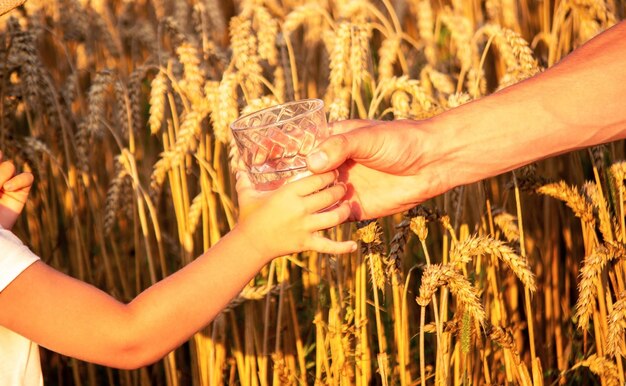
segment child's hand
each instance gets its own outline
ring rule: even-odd
[[[11,229],[24,208],[28,195],[33,183],[33,175],[30,173],[21,173],[15,176],[15,167],[12,162],[8,161],[2,162],[2,154],[0,151],[0,226],[6,229]]]
[[[335,254],[348,253],[356,250],[356,243],[352,241],[339,242],[323,237],[319,231],[330,228],[347,220],[351,210],[346,202],[340,202],[346,192],[346,187],[341,184],[330,186],[335,180],[338,173],[333,172],[309,176],[285,185],[272,192],[261,192],[254,189],[246,172],[238,172],[237,189],[241,213],[239,227],[246,235],[253,247],[268,257],[275,257],[291,253],[309,250]]]

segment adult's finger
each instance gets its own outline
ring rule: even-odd
[[[380,148],[381,139],[371,133],[367,127],[362,126],[353,130],[343,132],[343,129],[339,129],[336,134],[332,135],[321,143],[320,145],[307,156],[307,165],[309,169],[315,173],[319,173],[335,169],[345,162],[348,159],[353,159],[366,160],[374,156],[376,149]]]

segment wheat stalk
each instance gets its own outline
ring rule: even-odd
[[[520,72],[528,76],[533,75],[539,71],[538,64],[528,43],[521,35],[511,29],[494,24],[489,24],[481,28],[488,36],[493,37],[493,41],[506,64],[508,72]],[[520,80],[519,76],[517,79]]]
[[[276,40],[279,27],[277,21],[264,6],[256,6],[254,9],[254,25],[255,29],[258,33],[258,53],[260,58],[267,60],[270,65],[275,65],[278,59],[278,55],[276,47]]]
[[[202,214],[202,208],[205,197],[202,191],[196,195],[193,199],[189,208],[187,217],[189,218],[187,222],[188,226],[188,230],[187,230],[189,234],[193,234],[197,228],[201,218]]]
[[[472,34],[471,22],[467,18],[460,14],[451,12],[447,7],[440,15],[440,20],[451,31],[451,38],[454,43],[454,47],[456,51],[456,56],[460,64],[462,69],[468,69],[472,66],[472,62],[476,53],[476,48],[471,42]]]
[[[247,97],[249,100],[259,97],[262,93],[262,89],[260,80],[262,73],[262,68],[259,62],[260,58],[258,52],[258,41],[253,31],[251,20],[243,16],[234,16],[230,22],[230,31],[233,63],[240,74],[242,74],[241,81]]]
[[[613,308],[609,314],[608,318],[607,347],[607,355],[615,357],[621,355],[625,355],[621,348],[624,343],[624,331],[626,328],[626,298],[623,292],[619,299],[613,304]]]
[[[122,187],[125,185],[126,179],[129,176],[127,171],[121,165],[119,161],[119,156],[117,156],[115,162],[115,168],[116,172],[115,176],[110,182],[106,197],[104,209],[104,231],[105,235],[110,235],[114,225],[116,213],[119,210],[122,191]]]
[[[453,246],[450,253],[450,259],[451,263],[466,263],[470,261],[472,257],[484,254],[490,254],[496,257],[507,265],[523,284],[527,288],[531,291],[536,291],[535,277],[526,260],[522,257],[514,252],[511,247],[507,246],[502,242],[489,237],[476,236],[454,245]]]
[[[605,245],[597,247],[592,253],[585,257],[580,273],[580,277],[578,286],[579,296],[576,305],[576,315],[578,319],[578,327],[585,331],[587,330],[590,317],[592,316],[594,310],[597,294],[596,282],[605,266],[616,259],[622,259],[626,256],[626,252],[623,247],[612,244],[605,243]]]
[[[422,84],[427,82],[433,86],[436,90],[442,94],[452,94],[456,91],[456,86],[450,76],[436,70],[432,66],[428,65],[422,69],[421,74]]]
[[[592,354],[586,359],[575,364],[571,369],[572,370],[582,366],[588,368],[593,373],[605,380],[607,386],[620,386],[617,366],[610,360],[605,357]]]
[[[242,109],[241,115],[246,115],[260,110],[269,107],[274,106],[278,104],[278,100],[273,96],[264,96],[262,97],[253,99]]]
[[[194,45],[187,41],[185,41],[175,49],[179,60],[183,67],[183,79],[179,83],[181,89],[192,105],[194,110],[203,114],[207,113],[207,106],[206,99],[203,93],[203,86],[205,83],[205,77],[203,72],[200,67],[201,63],[198,50]]]
[[[397,35],[392,35],[394,36],[387,37],[382,43],[378,51],[379,60],[378,67],[379,82],[383,82],[393,77],[394,75],[394,66],[397,60],[401,45],[401,37]]]
[[[397,119],[406,119],[410,117],[410,98],[409,94],[402,90],[396,90],[391,96],[391,105],[393,110],[394,118]]]
[[[114,80],[113,73],[109,70],[103,70],[96,74],[88,95],[88,112],[85,129],[89,134],[89,136],[103,136],[105,132],[102,122],[105,121],[105,112],[106,94],[108,87]]]
[[[350,110],[351,94],[349,88],[341,88],[337,93],[336,91],[334,98],[330,104],[328,108],[329,112],[329,122],[333,122],[338,121],[349,118],[350,114]]]
[[[309,25],[315,20],[320,18],[320,15],[324,15],[325,11],[321,9],[319,4],[311,2],[296,6],[285,18],[282,24],[283,30],[288,34],[294,31],[302,25]]]
[[[244,303],[248,301],[255,301],[262,300],[266,298],[268,294],[273,295],[277,295],[281,289],[281,285],[270,286],[264,285],[255,287],[249,286],[244,287],[238,296],[231,301],[222,311],[223,313],[227,312],[231,312],[238,307]]]
[[[417,19],[419,37],[425,44],[424,53],[429,63],[434,64],[436,61],[434,43],[434,32],[435,28],[434,15],[430,0],[418,0],[412,3],[415,8],[414,12],[416,13]]]
[[[333,45],[330,57],[330,87],[335,95],[339,94],[344,85],[350,83],[348,63],[351,63],[350,57],[351,47],[351,38],[352,24],[347,22],[342,22],[337,26],[333,40]]]
[[[599,229],[604,239],[608,241],[613,241],[613,232],[611,216],[609,212],[608,205],[606,201],[595,183],[591,182],[586,182],[583,188],[586,195],[589,199],[594,207],[595,207],[599,222]]]
[[[359,22],[351,24],[351,32],[349,56],[350,70],[355,87],[359,88],[362,82],[367,80],[369,76],[368,67],[369,53],[370,55],[369,43],[371,32],[371,28],[367,22]]]
[[[201,123],[202,119],[199,113],[192,111],[184,115],[182,122],[173,146],[167,151],[163,152],[160,159],[155,163],[151,177],[150,187],[152,196],[159,192],[164,181],[167,173],[170,169],[179,165],[186,155],[195,151],[197,144],[197,140],[201,131]]]
[[[594,227],[595,221],[592,208],[590,204],[579,192],[575,187],[570,187],[563,181],[558,181],[560,182],[547,184],[542,186],[537,189],[537,192],[541,194],[547,195],[565,202],[574,212],[575,216],[580,218],[583,222],[587,223],[590,227]]]
[[[237,75],[234,73],[225,73],[218,87],[214,87],[207,92],[208,98],[213,105],[211,117],[213,124],[213,131],[217,140],[223,143],[229,143],[231,138],[230,125],[238,116],[237,87]]]
[[[115,122],[120,131],[123,138],[130,138],[132,119],[132,115],[129,122],[129,111],[131,111],[131,104],[129,99],[128,91],[126,87],[120,79],[113,80],[113,86],[115,98]]]
[[[150,108],[148,123],[151,134],[156,135],[161,129],[165,114],[165,97],[168,90],[168,81],[167,76],[164,71],[159,71],[155,76],[151,82],[151,87],[149,100]]]
[[[502,232],[508,242],[513,243],[518,243],[519,241],[520,235],[516,217],[506,212],[503,211],[493,216],[494,222]]]
[[[423,88],[418,80],[408,78],[408,76],[392,77],[386,84],[383,94],[386,97],[399,90],[403,91],[409,94],[412,98],[411,107],[411,115],[414,117],[424,117],[430,115],[436,109],[436,104],[432,97]]]
[[[471,101],[471,96],[466,93],[463,92],[459,93],[454,93],[448,96],[447,101],[447,108],[450,109],[460,106]]]
[[[426,267],[422,277],[422,282],[420,286],[419,295],[416,300],[420,306],[425,307],[429,304],[436,290],[442,286],[447,285],[456,298],[477,322],[483,325],[486,317],[484,309],[480,302],[477,289],[470,284],[468,280],[459,273],[450,265],[433,264]]]

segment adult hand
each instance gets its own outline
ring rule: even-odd
[[[451,188],[444,179],[446,173],[438,173],[436,160],[439,156],[429,130],[429,121],[398,121],[346,120],[335,123],[330,127],[333,135],[320,144],[316,150],[307,157],[308,166],[311,171],[319,173],[338,168],[340,174],[338,180],[347,184],[348,190],[345,200],[349,202],[351,209],[350,220],[359,220],[375,218],[406,210],[427,199],[444,192]]]

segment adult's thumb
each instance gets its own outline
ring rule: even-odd
[[[336,169],[347,160],[352,159],[366,163],[373,156],[374,144],[379,143],[380,138],[376,138],[371,129],[376,123],[376,121],[360,119],[352,119],[333,123],[330,128],[333,134],[317,146],[307,157],[307,164],[309,169],[316,173],[320,173]]]
[[[351,157],[349,134],[338,134],[331,136],[325,140],[315,149],[307,155],[307,164],[309,169],[316,173],[320,173],[335,169]]]
[[[334,170],[347,160],[350,159],[363,164],[368,164],[372,161],[378,147],[380,140],[367,126],[350,131],[332,135],[323,142],[307,156],[307,164],[309,169],[315,173],[319,173]]]

